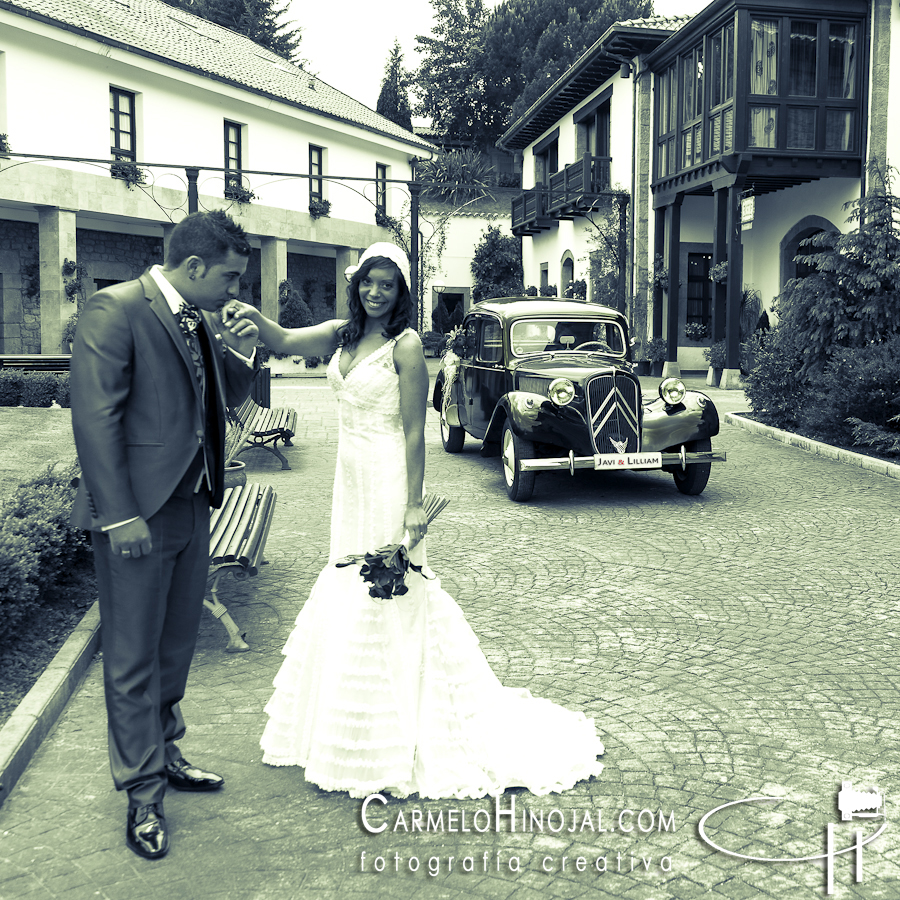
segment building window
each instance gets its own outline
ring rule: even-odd
[[[323,179],[319,176],[323,176],[324,149],[310,144],[309,149],[310,194],[310,201],[323,199]]]
[[[817,56],[817,22],[791,20],[790,45],[790,87],[789,92],[791,96],[812,97],[816,96]]]
[[[711,321],[712,299],[712,283],[709,278],[709,274],[711,263],[711,255],[704,253],[688,253],[687,262],[687,291],[686,324],[696,324],[709,326]]]
[[[659,76],[659,87],[657,101],[657,177],[662,178],[675,172],[678,166],[676,149],[677,133],[677,90],[676,69],[674,65]]]
[[[558,171],[559,167],[558,162],[558,141],[555,140],[551,142],[539,152],[536,151],[534,155],[535,167],[535,183],[548,184],[550,176]]]
[[[828,20],[804,20],[785,17],[766,19],[751,19],[750,76],[750,92],[757,100],[749,104],[749,147],[808,151],[857,152],[859,124],[857,94],[858,68],[857,25],[836,23]],[[788,69],[779,69],[780,49],[788,60]]]
[[[241,171],[243,167],[242,126],[233,122],[225,120],[224,125],[224,149],[225,181],[225,198],[234,199],[234,193],[243,188]]]
[[[856,25],[841,25],[832,23],[829,27],[827,90],[827,97],[837,99],[856,99]]]
[[[136,157],[135,94],[121,89],[110,87],[110,122],[111,158],[118,161],[136,162]]]
[[[750,93],[758,95],[778,95],[778,62],[779,20],[753,19],[751,23],[751,52]]]
[[[702,118],[704,102],[704,66],[703,49],[701,45],[682,58],[682,127],[681,163],[684,169],[702,161]]]
[[[376,211],[383,215],[387,215],[387,186],[388,168],[385,164],[376,164],[375,187],[375,201]]]

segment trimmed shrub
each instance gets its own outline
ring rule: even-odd
[[[72,482],[78,471],[77,463],[61,469],[49,468],[42,474],[20,486],[0,509],[0,639],[7,638],[41,606],[59,601],[58,585],[90,560],[90,544],[84,532],[69,525],[69,516],[75,492]]]
[[[780,324],[765,336],[755,336],[749,341],[755,363],[746,376],[746,394],[752,410],[764,423],[787,430],[796,429],[801,409],[808,400],[808,393],[797,376],[803,363],[803,349],[795,334]]]
[[[819,439],[848,446],[854,442],[854,423],[858,427],[867,424],[900,437],[899,433],[888,424],[893,417],[900,415],[900,335],[892,335],[883,341],[852,349],[840,348],[835,350],[820,376],[814,381],[808,401],[804,405],[799,417],[800,428]],[[879,434],[864,428],[862,434]]]
[[[0,527],[0,640],[15,634],[22,621],[28,617],[37,607],[38,590],[36,572],[39,562],[39,555],[29,540],[21,534],[7,532]]]
[[[20,369],[0,370],[0,406],[49,407],[54,401],[59,405],[66,408],[70,407],[69,373],[27,372]]]

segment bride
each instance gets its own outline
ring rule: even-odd
[[[491,670],[461,610],[426,565],[424,537],[427,527],[423,496],[428,375],[419,337],[412,327],[416,310],[409,291],[409,265],[404,252],[390,243],[369,246],[357,266],[348,269],[349,318],[300,329],[284,329],[247,304],[229,303],[227,316],[251,318],[258,326],[261,340],[277,352],[307,356],[333,355],[326,374],[338,401],[340,414],[339,446],[333,497],[329,559],[299,614],[283,651],[285,658],[266,709],[269,718],[261,742],[267,765],[305,767],[305,778],[326,790],[342,790],[357,798],[384,790],[400,797],[415,793],[428,798],[473,798],[500,794],[509,786],[524,786],[537,795],[564,790],[602,770],[602,747],[592,720],[519,689],[504,688]],[[423,569],[408,575],[408,593],[385,600],[372,599],[357,566],[337,567],[336,561],[399,542],[405,529],[411,537],[410,561]]]

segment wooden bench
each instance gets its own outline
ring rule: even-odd
[[[3,353],[0,357],[0,368],[20,369],[26,371],[37,371],[59,373],[70,371],[71,354],[20,354],[16,355]]]
[[[282,463],[282,469],[287,471],[291,468],[286,458],[277,447],[277,443],[280,439],[286,447],[293,446],[291,439],[296,432],[296,412],[286,407],[270,408],[262,407],[255,403],[252,398],[248,398],[237,410],[228,409],[229,433],[234,434],[238,429],[242,438],[239,444],[242,448],[233,453],[233,458],[250,449],[263,448],[274,454]]]
[[[276,493],[270,486],[250,483],[226,489],[221,508],[212,510],[210,521],[210,571],[212,600],[204,598],[204,604],[222,623],[229,635],[226,652],[242,652],[250,649],[242,634],[218,596],[220,577],[228,571],[239,581],[256,575],[265,561],[262,557],[266,541],[274,514]]]

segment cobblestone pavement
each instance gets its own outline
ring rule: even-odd
[[[218,795],[169,794],[166,805],[173,847],[164,861],[143,862],[123,845],[124,798],[112,790],[106,763],[104,710],[98,661],[0,812],[0,898],[34,898],[335,900],[389,896],[397,900],[587,898],[648,900],[775,897],[796,900],[826,896],[824,862],[752,862],[714,850],[697,835],[700,817],[721,805],[750,798],[784,798],[729,807],[710,818],[707,833],[716,843],[745,856],[777,858],[823,855],[827,822],[835,822],[837,850],[851,846],[855,827],[871,836],[880,822],[865,818],[842,824],[835,803],[841,781],[880,788],[888,802],[888,831],[863,848],[862,883],[855,883],[851,852],[834,859],[834,896],[852,898],[900,897],[899,823],[890,808],[900,789],[897,605],[900,482],[817,457],[727,425],[713,444],[728,453],[701,497],[682,496],[662,473],[542,473],[532,503],[515,505],[506,499],[498,459],[481,459],[473,441],[456,457],[442,452],[435,414],[427,422],[427,483],[454,500],[431,528],[428,561],[458,600],[500,679],[594,716],[607,746],[603,776],[548,798],[510,791],[498,801],[374,801],[367,810],[373,834],[362,825],[361,802],[307,785],[300,770],[264,767],[258,743],[279,651],[326,555],[336,434],[336,411],[324,381],[274,387],[273,402],[294,405],[301,423],[288,472],[262,450],[245,454],[251,478],[277,487],[277,511],[261,576],[246,582],[223,581],[221,595],[252,646],[248,654],[224,654],[225,630],[206,616],[184,709],[189,728],[183,747],[188,758],[227,775],[227,787]],[[741,394],[712,392],[726,410],[741,407]]]

